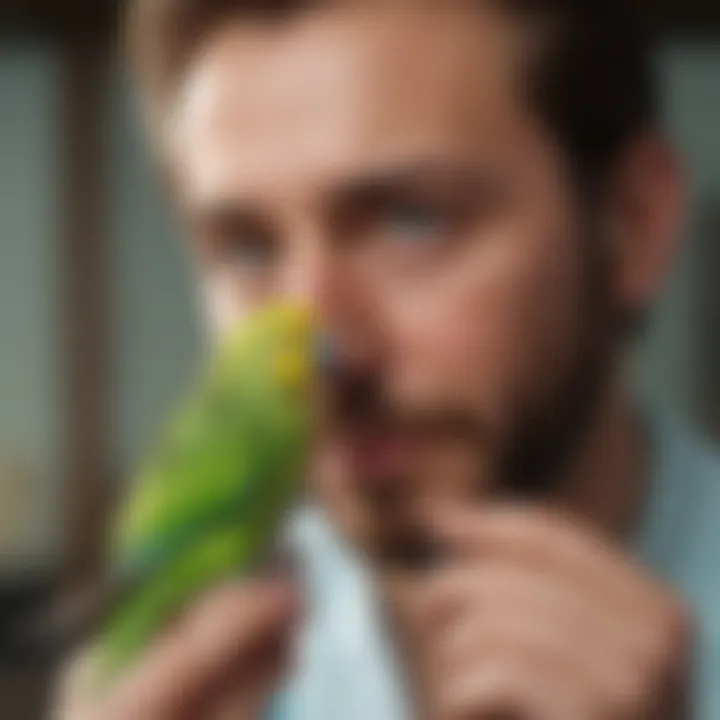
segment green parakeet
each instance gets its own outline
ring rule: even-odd
[[[168,620],[201,592],[228,579],[240,577],[262,561],[274,539],[279,521],[293,500],[302,481],[312,431],[315,336],[310,315],[303,308],[279,303],[250,318],[218,348],[199,382],[165,432],[141,472],[120,512],[111,553],[111,570],[121,578],[141,578],[133,592],[118,606],[99,641],[100,674],[107,679],[127,667],[165,626]]]

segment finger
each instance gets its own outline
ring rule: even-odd
[[[518,618],[504,621],[495,621],[476,627],[466,626],[459,628],[456,638],[462,637],[462,658],[449,663],[447,646],[437,648],[437,656],[445,658],[445,664],[428,670],[426,684],[450,688],[454,711],[482,713],[489,707],[495,712],[512,710],[543,709],[542,717],[588,717],[587,712],[592,708],[597,718],[630,718],[655,706],[659,677],[641,664],[630,662],[624,656],[606,654],[596,648],[573,643],[571,638],[546,633],[541,625]],[[489,680],[480,668],[488,668]],[[490,688],[483,689],[483,682],[490,682]]]
[[[434,614],[445,615],[469,605],[478,609],[484,609],[488,603],[557,608],[559,612],[565,612],[568,605],[584,607],[582,589],[565,576],[548,574],[537,569],[494,559],[481,562],[457,563],[435,572],[418,594],[417,602],[418,610],[427,613],[427,620],[432,620]]]
[[[575,686],[556,682],[546,670],[529,665],[519,658],[496,657],[483,658],[448,681],[435,702],[439,718],[517,717],[526,720],[589,720],[588,703]]]
[[[414,619],[413,634],[418,647],[431,648],[431,663],[453,670],[478,654],[500,646],[517,647],[532,654],[547,653],[546,661],[571,669],[576,666],[592,685],[606,689],[608,693],[625,692],[627,681],[637,667],[656,666],[673,648],[658,647],[658,638],[666,637],[667,633],[640,618],[616,610],[568,582],[533,570],[497,563],[485,563],[477,567],[460,567],[438,574],[426,590],[423,609]]]
[[[474,565],[459,565],[436,573],[422,592],[417,593],[417,632],[425,636],[440,631],[450,618],[465,608],[486,615],[515,613],[536,615],[551,627],[572,637],[583,638],[592,644],[607,645],[609,649],[631,656],[641,655],[648,651],[647,631],[643,623],[636,621],[635,615],[626,613],[623,607],[610,604],[564,575],[558,574],[552,575],[538,569],[492,560]]]
[[[211,704],[215,709],[206,715],[213,720],[242,720],[263,717],[263,711],[267,704],[267,699],[289,665],[288,655],[282,643],[270,643],[263,654],[255,654],[249,669],[245,668],[240,674],[230,674],[223,684],[214,694],[217,699]]]
[[[97,667],[96,651],[92,648],[83,650],[67,660],[58,679],[58,683],[54,693],[55,701],[51,705],[55,709],[51,720],[81,720],[86,717],[92,703]]]
[[[413,632],[414,666],[421,676],[449,681],[479,658],[507,654],[522,657],[540,667],[550,667],[561,677],[584,689],[585,695],[621,708],[637,696],[638,671],[658,664],[640,643],[634,644],[632,634],[639,623],[632,617],[618,617],[605,606],[546,575],[516,567],[485,564],[478,568],[460,568],[438,574],[433,592],[451,596],[455,602],[453,613],[441,612],[442,623],[417,622]]]
[[[285,583],[275,582],[219,590],[189,613],[174,633],[163,638],[158,645],[130,674],[111,703],[113,720],[130,717],[174,720],[192,716],[207,699],[208,692],[217,687],[219,681],[236,669],[240,672],[253,653],[259,651],[266,645],[286,640],[295,620],[298,604],[295,591]]]
[[[445,506],[432,515],[430,522],[441,541],[457,553],[482,558],[492,557],[509,559],[551,572],[564,573],[611,601],[615,600],[636,607],[646,607],[658,594],[659,587],[655,582],[647,578],[600,534],[586,528],[567,514],[537,507],[503,506],[469,511],[463,508]]]
[[[497,607],[494,612],[460,618],[448,631],[444,637],[436,642],[431,657],[433,666],[429,671],[436,677],[449,681],[482,658],[507,657],[519,658],[523,663],[553,674],[594,699],[620,696],[626,693],[629,681],[639,664],[635,659],[610,647],[588,634],[571,634],[550,619],[528,612],[509,612]]]

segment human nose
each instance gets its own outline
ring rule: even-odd
[[[321,329],[321,353],[326,360],[331,356],[335,362],[364,363],[376,357],[379,351],[379,313],[374,306],[372,294],[369,288],[364,288],[361,275],[353,271],[352,264],[341,250],[316,230],[312,236],[306,235],[302,243],[297,243],[298,250],[288,265],[282,285],[282,293],[285,298],[299,302],[310,308]]]

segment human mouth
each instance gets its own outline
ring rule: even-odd
[[[352,474],[354,481],[363,489],[370,491],[386,491],[399,490],[407,483],[417,465],[422,446],[419,438],[412,437],[409,433],[388,430],[369,433],[351,434],[345,438],[342,444],[348,461],[353,470]]]

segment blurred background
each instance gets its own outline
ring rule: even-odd
[[[40,601],[53,589],[92,574],[99,562],[105,518],[117,490],[193,368],[202,343],[190,272],[183,256],[181,234],[174,228],[145,156],[130,94],[116,54],[117,7],[114,0],[0,0],[0,625],[16,608]],[[633,360],[639,384],[654,402],[666,404],[720,439],[720,148],[720,7],[715,0],[652,1],[643,9],[659,36],[656,59],[665,95],[667,125],[687,162],[691,191],[691,210],[685,230],[685,248],[672,281]],[[24,663],[0,652],[0,715],[11,720],[40,717],[48,667],[34,660]]]

